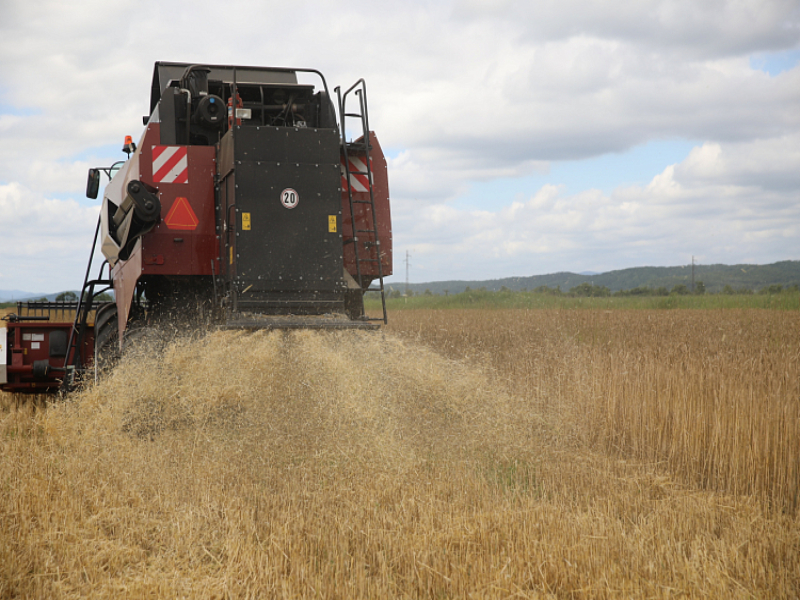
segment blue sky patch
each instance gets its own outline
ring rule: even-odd
[[[400,148],[382,148],[384,155],[387,159],[397,159],[406,149]]]
[[[764,53],[755,55],[750,57],[750,67],[753,69],[763,71],[774,77],[785,71],[795,68],[800,62],[800,49],[796,49],[773,53]]]
[[[118,161],[127,159],[127,155],[121,151],[123,144],[122,140],[120,142],[98,146],[88,148],[70,157],[70,161],[87,161],[92,163],[91,167],[104,167],[109,166],[113,163]]]
[[[656,140],[633,148],[627,152],[607,154],[584,160],[552,162],[548,174],[533,174],[525,177],[497,179],[490,182],[476,182],[471,184],[468,192],[455,201],[454,207],[468,209],[484,208],[493,210],[517,200],[528,200],[544,185],[563,185],[566,194],[574,194],[595,188],[606,194],[621,186],[645,186],[668,166],[678,163],[685,159],[693,148],[702,145],[701,141],[681,140]]]
[[[0,115],[7,115],[27,117],[32,116],[40,115],[42,112],[41,108],[28,106],[24,107],[18,107],[3,103],[0,103]]]

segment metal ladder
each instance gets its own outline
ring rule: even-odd
[[[375,208],[369,137],[370,132],[368,117],[366,84],[362,77],[342,94],[339,85],[335,88],[341,120],[342,150],[344,155],[345,175],[353,232],[352,239],[343,240],[345,244],[353,243],[358,285],[363,289],[362,263],[377,263],[379,287],[368,287],[365,292],[380,292],[383,318],[370,318],[366,320],[388,322],[387,315],[384,280],[381,257],[381,249]],[[351,183],[351,175],[359,175],[366,176],[368,184],[369,200],[353,199],[353,189]],[[356,214],[354,209],[357,204],[368,205],[372,223],[372,229],[356,229]],[[350,169],[349,151],[364,152],[366,171],[354,171]],[[348,118],[357,119],[362,135],[353,142],[348,142],[346,134],[346,122]],[[348,96],[354,92],[358,98],[359,112],[350,113],[346,112]],[[360,248],[365,249],[369,258],[361,258]]]
[[[102,292],[112,288],[113,283],[110,279],[103,279],[99,276],[94,280],[90,280],[90,274],[93,263],[95,249],[101,227],[101,221],[99,216],[88,262],[83,285],[77,303],[74,321],[70,332],[64,364],[65,374],[63,389],[67,392],[76,385],[75,377],[85,369],[81,359],[80,348],[84,341],[88,330],[88,321],[91,311],[99,308],[93,299]],[[106,286],[100,291],[95,293],[95,288],[99,286]],[[100,274],[106,264],[105,260],[100,268]]]

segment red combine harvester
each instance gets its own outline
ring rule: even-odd
[[[109,178],[80,299],[77,303],[19,303],[17,313],[5,316],[0,328],[0,390],[19,393],[43,393],[69,389],[118,355],[127,341],[139,332],[166,324],[210,324],[225,328],[265,329],[316,328],[377,328],[386,318],[383,278],[392,273],[392,238],[386,161],[375,134],[369,130],[366,87],[362,79],[345,91],[336,88],[339,121],[324,78],[317,70],[203,65],[157,62],[154,71],[149,118],[138,146],[128,137],[123,149],[129,158],[110,167],[90,169],[86,196],[97,199],[102,172]],[[383,318],[370,319],[364,313],[363,295],[369,291],[381,295]],[[97,279],[90,278],[98,236],[104,260]],[[96,302],[97,296],[113,289],[115,302]],[[74,322],[56,317],[74,311]],[[317,84],[298,83],[298,75]]]

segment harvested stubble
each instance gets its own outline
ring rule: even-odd
[[[2,415],[0,482],[0,597],[449,597],[671,597],[675,596],[792,597],[800,590],[799,528],[795,516],[770,512],[755,498],[693,490],[670,479],[665,470],[587,451],[582,406],[592,388],[579,376],[582,347],[567,323],[540,326],[541,335],[523,345],[541,347],[542,355],[509,348],[505,362],[486,325],[445,313],[434,320],[441,330],[426,340],[454,355],[450,358],[389,334],[334,333],[216,333],[200,339],[174,341],[161,352],[145,346],[93,389],[44,411],[8,410]],[[496,366],[478,367],[472,359],[497,350]],[[475,348],[461,346],[461,335],[474,335]],[[519,327],[515,313],[506,327],[508,333]],[[408,333],[417,325],[397,322]]]

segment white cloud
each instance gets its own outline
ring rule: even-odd
[[[705,263],[768,262],[780,259],[800,259],[800,248],[795,241],[800,234],[800,205],[796,187],[788,194],[769,188],[772,177],[791,178],[798,163],[785,162],[785,171],[780,173],[774,164],[750,164],[749,172],[743,166],[764,143],[756,141],[753,146],[710,143],[696,147],[682,163],[668,166],[646,186],[619,187],[608,195],[594,189],[568,196],[560,186],[545,185],[526,201],[513,203],[495,211],[459,209],[441,204],[421,210],[402,211],[397,215],[406,233],[397,241],[401,246],[414,248],[415,263],[428,265],[427,272],[416,276],[427,280],[469,278],[476,269],[498,277],[569,270],[608,270],[625,265],[677,265],[691,255],[700,256]],[[768,143],[787,149],[797,148],[797,138]]]
[[[26,288],[30,291],[54,291],[79,288],[89,255],[98,213],[98,208],[82,206],[73,200],[48,199],[17,183],[0,185],[0,253],[3,257],[4,268],[3,277],[4,287]]]
[[[687,182],[722,182],[747,186],[756,186],[765,190],[793,192],[796,199],[800,184],[800,131],[774,138],[755,140],[751,142],[725,144],[724,149],[720,144],[711,142],[705,144],[701,147],[695,148],[680,168],[680,178]]]
[[[561,39],[583,34],[630,41],[646,48],[659,48],[703,58],[791,47],[796,44],[800,18],[797,3],[791,0],[769,0],[732,2],[728,0],[708,0],[700,3],[690,0],[617,0],[613,3],[601,0],[546,0],[535,2],[513,2],[509,0],[462,0],[455,3],[455,15],[466,21],[484,22],[489,19],[501,24],[511,33],[540,40]]]

